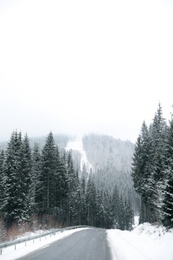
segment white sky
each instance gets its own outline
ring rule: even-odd
[[[108,134],[124,140],[128,139],[135,142],[139,133],[143,120],[150,124],[160,101],[163,108],[164,116],[169,120],[173,102],[173,2],[166,0],[54,0],[0,0],[0,120],[1,124],[0,131],[0,141],[9,139],[12,131],[16,129],[28,133],[29,137],[47,135],[51,129],[54,133],[81,134],[91,132]]]

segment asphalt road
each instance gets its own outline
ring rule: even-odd
[[[79,231],[63,239],[57,241],[42,249],[33,252],[18,259],[23,260],[60,260],[111,260],[111,255],[110,250],[108,246],[106,237],[106,233],[104,229],[99,229],[93,228],[95,229],[88,229]]]

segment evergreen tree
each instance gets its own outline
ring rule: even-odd
[[[55,181],[56,185],[55,190],[55,199],[56,203],[53,214],[54,214],[55,218],[62,222],[65,222],[66,217],[65,216],[65,205],[67,200],[68,194],[68,181],[67,177],[66,166],[64,161],[62,157],[61,159],[60,153],[58,147],[56,147],[56,166]]]
[[[163,216],[162,221],[165,226],[169,228],[173,228],[173,172],[172,175],[171,175],[166,187],[165,194],[163,202]]]
[[[28,221],[30,220],[32,212],[33,205],[32,203],[33,199],[32,196],[33,194],[31,189],[32,179],[31,181],[32,173],[32,163],[31,150],[28,137],[26,134],[22,142],[21,151],[21,179],[21,194],[23,194],[23,204],[25,204],[25,209],[23,213],[23,220]]]
[[[56,207],[56,173],[57,167],[56,162],[57,164],[56,155],[56,147],[54,139],[52,132],[50,132],[46,140],[46,142],[43,148],[42,153],[42,158],[41,156],[42,164],[41,174],[42,190],[42,213],[45,214],[51,214],[54,207]]]
[[[115,186],[114,191],[112,195],[111,209],[112,215],[113,226],[116,228],[120,227],[119,226],[119,220],[118,216],[119,218],[120,206],[121,206],[120,203],[120,199],[118,190],[117,186]]]
[[[89,179],[87,185],[86,194],[86,198],[87,214],[87,221],[89,226],[95,226],[96,224],[96,217],[98,204],[97,199],[97,192],[94,184],[91,179]]]
[[[162,221],[165,226],[169,228],[173,228],[173,118],[172,116],[170,123],[168,131],[167,151],[167,156],[166,173],[165,173],[167,178],[166,181],[163,203],[162,210],[163,212]]]
[[[68,190],[67,208],[68,210],[68,222],[69,224],[76,223],[79,221],[80,200],[80,184],[79,180],[78,173],[79,172],[75,171],[74,167],[71,153],[68,153],[67,158],[67,172]]]
[[[6,203],[5,199],[6,195],[6,177],[4,169],[5,154],[3,150],[1,150],[0,153],[0,214],[2,214],[4,208]]]
[[[159,221],[157,222],[161,221],[162,213],[161,208],[162,210],[162,205],[164,193],[166,176],[165,177],[165,172],[167,161],[167,140],[166,142],[167,136],[167,126],[165,120],[162,115],[162,109],[160,103],[159,106],[154,118],[153,123],[150,128],[151,138],[152,142],[151,143],[151,147],[150,158],[152,158],[150,165],[151,178],[149,180],[150,200],[151,206],[153,210],[152,215],[153,217],[152,222]]]
[[[30,188],[31,196],[31,202],[33,213],[39,214],[41,212],[42,208],[42,196],[41,198],[42,193],[42,189],[41,172],[41,155],[38,144],[35,143],[33,148],[32,157],[32,162],[31,181],[31,190]]]
[[[9,226],[13,224],[13,222],[18,222],[27,220],[26,219],[26,201],[25,199],[27,195],[28,191],[28,187],[26,187],[24,182],[25,180],[25,176],[23,176],[22,161],[22,138],[21,133],[17,133],[17,131],[12,133],[11,139],[8,145],[6,154],[5,165],[6,185],[6,187],[7,191],[5,201],[6,199],[6,204],[3,210],[4,210],[5,214],[5,219],[7,226]]]
[[[124,220],[125,224],[125,229],[128,230],[132,230],[132,227],[134,223],[134,216],[131,203],[125,199],[124,202],[125,213],[124,217],[125,221]]]
[[[152,183],[151,168],[152,157],[151,156],[151,142],[152,142],[150,134],[145,122],[143,122],[140,135],[139,136],[136,143],[135,148],[132,167],[132,176],[135,190],[141,197],[141,206],[140,219],[140,223],[146,222],[146,221],[150,222],[151,221],[152,213],[152,207],[150,203],[151,183]]]
[[[86,225],[87,221],[87,212],[86,197],[86,182],[84,177],[81,181],[80,188],[81,189],[80,193],[81,199],[80,203],[81,211],[81,217],[80,215],[81,221],[81,225]]]

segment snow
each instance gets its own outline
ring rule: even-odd
[[[90,169],[91,170],[93,171],[93,167],[89,161],[88,161],[86,153],[83,149],[83,144],[81,140],[77,141],[69,141],[67,144],[66,148],[64,148],[68,151],[71,150],[78,151],[81,155],[81,159],[80,166],[81,172],[82,170],[84,165],[85,165],[88,173],[90,173]]]
[[[122,231],[117,229],[111,230],[107,230],[107,236],[109,244],[112,254],[112,260],[173,260],[173,229],[168,231],[162,226],[152,225],[148,223],[143,224],[138,226],[132,231]],[[16,249],[14,245],[9,247],[2,250],[2,255],[0,255],[0,260],[10,260],[17,259],[37,249],[49,246],[51,243],[64,238],[76,232],[86,229],[87,228],[77,228],[79,229],[67,230],[63,231],[51,236],[44,237],[36,239],[33,244],[33,240],[27,242],[25,247],[25,243],[17,244]],[[36,235],[36,233],[27,233],[21,238]],[[38,233],[42,233],[44,231],[38,231]]]
[[[20,244],[17,244],[16,247],[16,251],[14,245],[6,248],[4,249],[2,249],[2,255],[0,255],[0,260],[13,260],[28,254],[29,253],[35,250],[45,247],[49,246],[51,243],[64,238],[74,233],[82,230],[87,228],[77,228],[79,229],[68,230],[62,231],[64,232],[59,232],[55,235],[50,235],[36,239],[35,240],[27,241],[25,246],[25,242]],[[21,237],[19,238],[30,237],[36,235],[39,233],[43,233],[39,231],[38,233],[32,233],[28,234],[28,233]]]
[[[123,231],[115,229],[116,230],[108,230],[107,233],[108,241],[112,252],[113,260],[169,260],[173,260],[173,230],[168,232],[163,226],[152,225],[148,223],[145,223],[138,226],[132,231]]]

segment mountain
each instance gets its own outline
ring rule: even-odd
[[[132,159],[134,151],[134,144],[129,141],[124,141],[105,135],[90,134],[85,136],[80,140],[76,140],[75,137],[63,135],[54,135],[55,142],[63,153],[64,149],[67,151],[71,151],[75,169],[78,171],[79,177],[81,179],[84,177],[87,181],[90,176],[94,182],[97,188],[103,191],[110,192],[108,193],[112,194],[116,186],[120,194],[121,194],[131,201],[134,206],[135,210],[138,208],[139,200],[133,188],[133,184],[131,176],[131,169]],[[41,149],[44,145],[47,137],[38,137],[36,138],[29,138],[31,146],[33,148],[34,143],[38,143]],[[5,149],[7,145],[7,141],[0,144],[1,148]]]
[[[104,135],[91,134],[83,137],[81,141],[72,140],[67,143],[66,150],[71,150],[73,159],[75,166],[78,171],[80,178],[84,177],[85,179],[92,178],[96,186],[99,190],[107,192],[112,195],[114,190],[116,186],[120,194],[130,200],[133,205],[134,210],[138,212],[139,199],[134,190],[132,181],[131,172],[132,159],[134,151],[134,144],[129,141],[123,141],[119,139],[116,139],[110,136]]]
[[[134,144],[129,141],[123,141],[119,139],[116,139],[110,136],[105,135],[101,135],[92,134],[85,136],[84,136],[82,142],[83,140],[83,145],[84,149],[86,152],[88,159],[91,163],[96,171],[104,168],[108,166],[116,168],[119,171],[131,171],[132,155],[133,157],[134,149]]]

